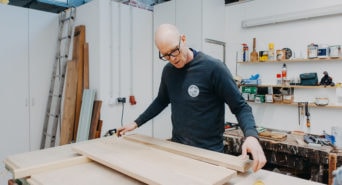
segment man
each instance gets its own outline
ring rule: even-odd
[[[171,117],[173,127],[171,141],[220,152],[223,152],[224,117],[225,113],[224,103],[228,104],[230,110],[234,113],[245,136],[245,141],[242,147],[242,156],[247,158],[247,152],[252,154],[254,162],[253,167],[254,172],[260,169],[266,164],[266,159],[263,151],[258,141],[258,135],[255,127],[255,123],[251,108],[242,97],[240,92],[235,83],[230,72],[222,62],[207,55],[186,46],[186,39],[185,35],[181,35],[175,25],[163,24],[157,28],[155,35],[155,42],[156,46],[159,50],[159,59],[170,61],[163,69],[158,95],[147,109],[132,123],[118,129],[118,135],[121,136],[127,132],[135,129],[159,114],[162,110],[170,104],[172,113]]]

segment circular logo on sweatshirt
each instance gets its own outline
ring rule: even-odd
[[[188,88],[188,94],[192,97],[197,97],[199,94],[199,88],[195,85],[190,85]]]

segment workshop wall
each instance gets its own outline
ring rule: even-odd
[[[256,47],[257,51],[268,49],[268,43],[273,42],[276,49],[289,48],[294,52],[296,58],[306,58],[307,45],[311,43],[333,45],[342,44],[342,36],[341,27],[342,15],[316,18],[247,28],[241,28],[241,21],[269,16],[274,16],[282,14],[291,14],[291,12],[297,12],[336,5],[342,5],[339,0],[324,1],[316,0],[311,0],[295,1],[296,0],[280,1],[255,0],[242,3],[238,3],[230,5],[226,5],[226,22],[227,58],[229,68],[237,75],[246,78],[257,73],[261,75],[262,83],[267,84],[276,84],[276,74],[280,72],[283,62],[252,65],[236,64],[237,58],[241,57],[242,43],[248,43],[250,53],[252,49],[252,38],[256,37]],[[290,106],[266,104],[252,104],[255,117],[258,125],[266,127],[289,130],[299,130],[308,131],[304,124],[298,125],[298,115],[296,106]],[[317,72],[319,80],[323,75],[323,71],[327,70],[333,78],[333,82],[342,82],[342,75],[340,71],[342,67],[342,61],[334,61],[332,62],[318,62],[310,63],[300,62],[287,64],[289,79],[298,78],[300,73],[309,72]],[[341,109],[327,108],[310,108],[311,116],[311,132],[321,134],[324,130],[330,133],[331,127],[341,125],[339,117]],[[331,102],[337,102],[335,89],[295,89],[295,101],[312,101],[316,97],[329,97]]]
[[[97,90],[96,99],[103,101],[101,111],[101,119],[103,123],[102,135],[109,129],[117,128],[124,124],[131,123],[149,104],[152,100],[152,12],[120,3],[107,0],[105,1],[92,1],[84,5],[77,8],[77,15],[76,24],[82,24],[86,25],[86,38],[90,48],[89,52],[90,64],[90,87]],[[137,132],[152,136],[152,124],[147,124],[135,131]],[[117,97],[123,97],[127,99],[124,105],[117,103]],[[136,101],[135,105],[130,104],[129,96],[134,96]]]

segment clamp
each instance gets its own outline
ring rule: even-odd
[[[104,136],[104,137],[111,136],[116,133],[117,133],[117,129],[115,128],[113,129],[111,129],[106,132]]]

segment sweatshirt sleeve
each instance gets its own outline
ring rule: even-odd
[[[213,74],[213,77],[216,90],[219,94],[224,100],[229,107],[232,113],[235,115],[240,127],[243,132],[245,137],[252,136],[258,138],[258,133],[256,129],[254,117],[252,113],[252,108],[248,105],[246,101],[242,96],[233,78],[231,73],[227,67],[221,62],[218,65],[218,67]]]

